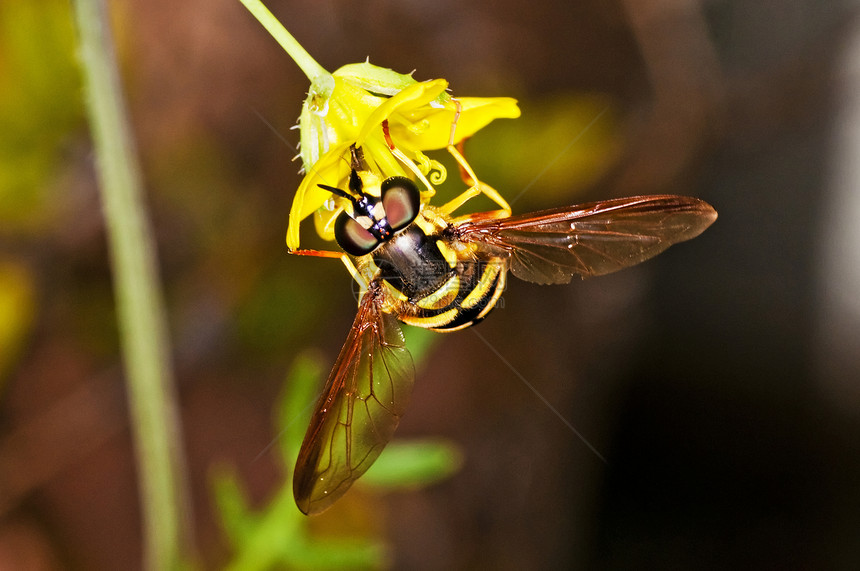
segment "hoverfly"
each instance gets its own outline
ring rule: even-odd
[[[692,197],[664,195],[615,199],[512,216],[510,207],[496,191],[479,180],[457,147],[448,145],[470,189],[440,208],[429,204],[413,179],[402,177],[382,178],[366,168],[361,149],[352,145],[348,189],[319,184],[346,205],[335,221],[335,239],[346,254],[299,250],[292,253],[341,258],[362,288],[357,315],[315,408],[295,466],[293,488],[296,504],[304,514],[316,514],[328,508],[371,466],[391,438],[407,406],[414,381],[414,367],[398,322],[445,332],[466,328],[483,320],[499,300],[509,272],[521,279],[542,284],[568,283],[574,275],[588,277],[610,273],[651,258],[674,244],[696,237],[716,219],[717,213],[708,203]],[[476,195],[484,194],[500,205],[500,210],[454,217],[451,212]],[[391,151],[406,164],[389,138],[385,121],[382,125]],[[416,176],[429,186],[412,164]]]

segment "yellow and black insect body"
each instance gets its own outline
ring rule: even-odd
[[[373,261],[379,269],[379,278],[397,293],[399,318],[402,322],[439,331],[453,331],[473,325],[483,319],[495,305],[505,287],[506,273],[503,259],[487,251],[475,251],[457,242],[451,224],[441,227],[422,217],[373,252]]]
[[[414,380],[414,368],[398,322],[441,331],[456,331],[483,320],[500,299],[509,271],[518,278],[542,284],[569,282],[573,276],[587,277],[609,273],[651,258],[671,245],[697,236],[716,219],[716,210],[697,198],[665,195],[624,198],[513,216],[507,203],[492,188],[478,181],[460,152],[451,146],[448,150],[458,161],[471,188],[441,208],[422,202],[422,193],[411,179],[398,176],[383,180],[365,169],[360,150],[352,147],[352,167],[347,190],[321,185],[347,205],[335,221],[334,233],[339,246],[352,258],[339,254],[312,253],[340,257],[363,288],[355,321],[318,402],[297,460],[294,478],[294,497],[303,513],[317,513],[329,507],[370,467],[392,436],[407,405]],[[496,201],[502,210],[452,217],[452,211],[481,192]]]
[[[451,219],[433,207],[420,202],[420,193],[414,181],[404,177],[391,177],[381,182],[378,193],[365,192],[361,176],[356,169],[350,175],[350,192],[327,186],[322,187],[351,202],[352,213],[342,212],[335,222],[335,238],[343,250],[358,258],[357,265],[371,281],[380,280],[386,285],[398,318],[402,322],[439,331],[454,331],[479,322],[493,307],[501,295],[506,282],[504,253],[471,247],[459,241]],[[354,150],[354,163],[360,163],[360,153]]]

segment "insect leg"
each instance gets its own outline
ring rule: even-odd
[[[511,215],[511,208],[505,199],[492,187],[480,181],[474,171],[468,163],[460,150],[455,145],[448,145],[447,150],[456,160],[460,168],[461,176],[469,188],[459,195],[441,207],[441,211],[446,214],[450,214],[469,200],[481,194],[484,194],[498,205],[505,216]]]
[[[435,188],[425,176],[417,167],[413,161],[395,146],[390,136],[388,120],[386,119],[382,121],[383,136],[390,152],[402,163],[413,172],[418,179],[422,182],[427,190],[421,192],[423,199],[432,197],[435,193]]]
[[[457,124],[462,111],[462,105],[458,99],[452,97],[451,101],[455,104],[455,113],[451,125],[447,149],[457,162],[461,178],[469,188],[458,196],[444,205],[441,209],[445,214],[450,214],[469,200],[481,194],[485,195],[492,200],[501,208],[500,215],[507,216],[511,214],[510,206],[505,200],[495,189],[480,181],[474,171],[468,163],[463,154],[463,147],[464,139],[455,145],[455,137]]]
[[[291,249],[287,252],[294,255],[318,257],[329,258],[339,258],[346,255],[341,252],[323,250],[303,249]]]
[[[452,97],[450,100],[454,102],[456,109],[455,114],[451,125],[448,146],[453,146],[455,142],[455,138],[456,128],[460,116],[462,111],[462,106],[458,99]]]

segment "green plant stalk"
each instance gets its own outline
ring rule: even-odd
[[[124,357],[144,519],[145,567],[154,570],[176,570],[190,553],[191,539],[190,527],[191,517],[183,465],[177,407],[168,359],[166,318],[158,282],[153,240],[142,197],[142,185],[120,85],[104,0],[74,0],[79,33],[80,51],[88,115],[95,147],[98,179],[102,197],[111,257],[121,342]]]
[[[269,32],[299,66],[312,83],[320,77],[330,75],[323,67],[318,64],[263,4],[260,0],[240,0],[243,4]]]

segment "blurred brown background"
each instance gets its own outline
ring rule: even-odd
[[[682,0],[435,2],[270,0],[270,9],[327,70],[364,59],[424,79],[445,77],[456,95],[515,96],[523,117],[491,126],[466,147],[478,173],[510,199],[516,212],[623,195],[670,192],[700,196],[715,205],[721,217],[703,236],[637,268],[599,279],[550,288],[512,281],[500,308],[478,330],[607,460],[604,465],[471,330],[443,337],[420,375],[400,436],[446,436],[463,447],[465,462],[460,474],[425,491],[377,496],[358,491],[314,524],[324,529],[353,512],[392,544],[396,568],[729,568],[854,569],[860,564],[860,288],[860,241],[856,227],[860,116],[857,83],[860,29],[850,0]],[[198,547],[207,566],[218,567],[228,555],[207,484],[214,465],[233,465],[259,504],[283,483],[282,467],[263,451],[275,436],[271,408],[296,353],[317,346],[332,363],[355,312],[349,276],[337,262],[287,256],[284,241],[290,201],[298,184],[294,125],[308,86],[305,76],[236,0],[111,2],[120,59],[158,241],[196,510]],[[104,230],[78,84],[69,7],[65,1],[3,0],[0,65],[0,403],[0,569],[119,569],[140,565],[139,512]]]

